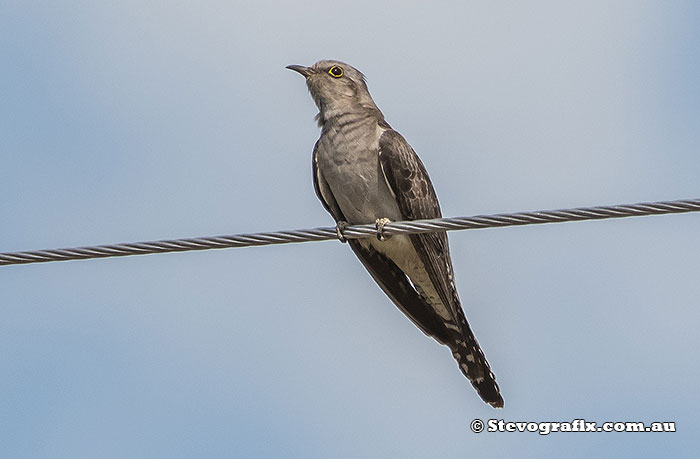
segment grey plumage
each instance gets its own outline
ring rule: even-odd
[[[401,135],[390,127],[372,99],[362,73],[345,63],[327,60],[318,62],[311,67],[292,65],[287,67],[304,75],[311,94],[319,110],[317,120],[322,130],[313,152],[313,174],[315,190],[323,205],[338,223],[363,224],[386,218],[393,220],[431,219],[441,217],[439,202],[424,166],[414,151]],[[401,235],[382,241],[373,238],[348,241],[353,251],[386,294],[423,332],[450,348],[461,370],[471,382],[483,400],[495,407],[503,407],[503,400],[493,374],[465,318],[455,284],[446,232],[413,235]]]

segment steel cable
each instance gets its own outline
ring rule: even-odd
[[[154,241],[32,251],[0,253],[0,266],[23,264],[149,254],[280,244],[329,240],[338,238],[336,227],[322,227],[311,229],[282,231]],[[470,229],[475,229],[615,218],[693,212],[700,211],[700,199],[691,199],[608,206],[584,207],[568,209],[445,218],[429,220],[399,221],[386,224],[382,231],[384,236]],[[374,224],[348,226],[341,232],[346,239],[357,239],[377,236],[377,229]]]

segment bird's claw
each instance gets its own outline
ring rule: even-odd
[[[347,239],[343,234],[343,232],[349,225],[347,221],[338,221],[336,225],[336,233],[338,240],[342,243],[347,243]]]
[[[385,235],[384,232],[384,228],[386,224],[391,223],[391,222],[392,221],[387,218],[378,218],[375,222],[375,226],[377,230],[377,239],[380,241],[384,241],[390,238],[392,236],[390,235]]]

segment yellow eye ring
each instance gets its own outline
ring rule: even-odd
[[[328,71],[329,74],[335,78],[339,78],[343,76],[344,73],[342,68],[338,66],[332,66]]]

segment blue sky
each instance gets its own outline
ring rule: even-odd
[[[482,457],[697,456],[699,390],[700,215],[684,215],[449,233],[463,307],[501,385],[507,407],[497,412],[480,401],[445,349],[423,335],[386,299],[345,246],[334,242],[20,266],[0,268],[0,448],[6,457]],[[309,154],[318,134],[314,107],[301,78],[283,67],[332,57],[352,64],[366,73],[371,92],[390,123],[406,137],[426,163],[447,216],[700,197],[700,47],[700,9],[695,2],[534,2],[523,3],[439,2],[38,2],[9,0],[0,4],[0,216],[0,252],[322,226],[332,223],[313,194]],[[677,434],[473,434],[468,427],[473,418],[519,421],[676,421]]]

